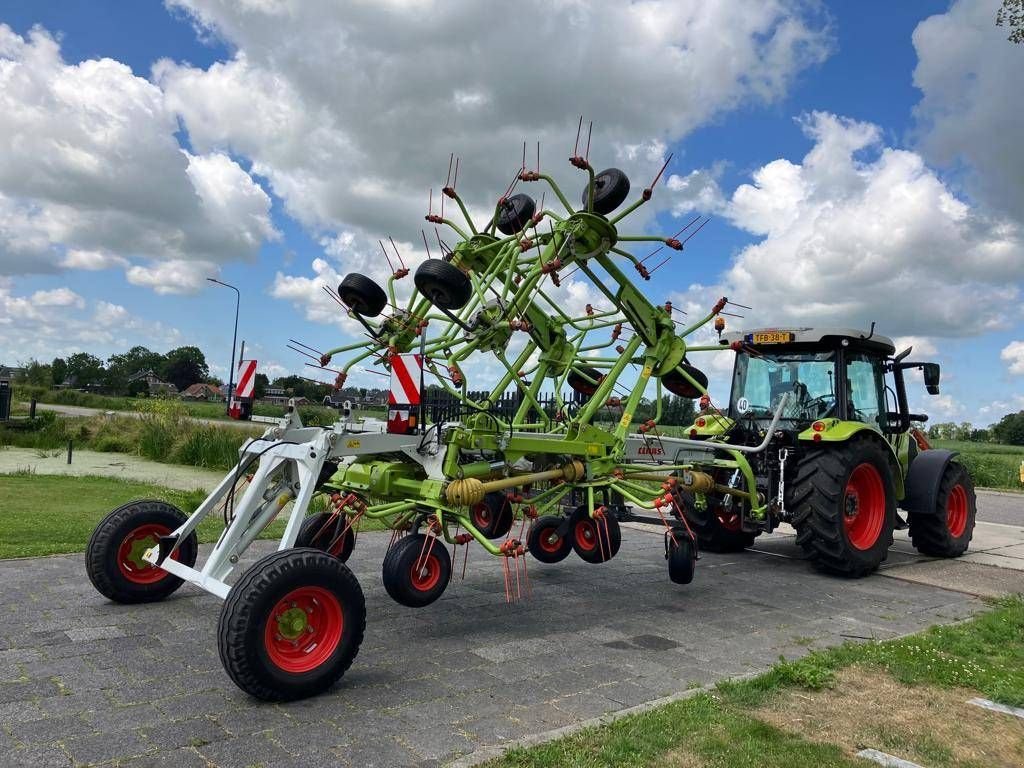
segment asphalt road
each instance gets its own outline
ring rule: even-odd
[[[977,491],[978,521],[1007,525],[1024,526],[1024,493],[1016,493],[981,490]]]

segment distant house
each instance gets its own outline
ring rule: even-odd
[[[265,388],[262,402],[272,404],[276,404],[281,405],[286,404],[289,398],[284,388],[274,387],[269,386]]]
[[[206,383],[201,382],[188,386],[181,394],[181,399],[186,400],[220,402],[223,398],[219,387]]]
[[[19,380],[24,376],[26,372],[25,368],[20,367],[0,365],[0,379],[11,380]]]
[[[151,370],[141,370],[129,376],[127,380],[130,387],[134,382],[143,381],[146,383],[150,395],[171,394],[177,394],[177,387],[173,384],[162,380]]]

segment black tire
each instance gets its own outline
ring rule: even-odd
[[[594,181],[594,189],[593,212],[603,215],[607,215],[617,208],[627,197],[630,189],[630,181],[624,172],[616,168],[609,168],[597,174]],[[589,189],[589,182],[583,189],[581,198],[584,211],[587,207]]]
[[[345,515],[322,512],[305,519],[301,525],[295,544],[295,548],[311,548],[326,552],[336,557],[342,562],[347,562],[355,546],[355,535],[351,528],[346,529],[348,522]]]
[[[567,384],[576,392],[586,397],[590,397],[594,395],[604,375],[596,369],[589,367],[580,367],[571,369],[567,377]],[[588,378],[593,380],[596,384],[591,382]]]
[[[272,553],[261,559],[245,572],[229,593],[221,612],[218,627],[218,649],[223,666],[234,683],[249,695],[268,701],[288,701],[316,695],[333,685],[347,670],[358,652],[365,630],[365,600],[358,582],[347,566],[335,557],[314,549],[291,549]],[[340,612],[340,622],[332,622],[330,618],[332,605]],[[306,635],[304,630],[310,630],[309,646],[296,645]],[[298,609],[300,618],[294,621],[287,615]],[[295,640],[289,642],[290,632],[295,632]],[[299,603],[308,605],[304,614]]]
[[[95,528],[88,543],[85,554],[86,572],[93,586],[105,597],[119,603],[130,604],[159,601],[167,597],[183,584],[183,580],[139,559],[143,550],[157,544],[159,535],[167,535],[186,522],[187,516],[175,506],[159,500],[138,500],[121,506],[110,512]],[[172,558],[190,567],[194,566],[198,555],[198,544],[194,531],[182,541]],[[135,535],[136,541],[128,541]]]
[[[423,607],[435,601],[443,594],[451,579],[451,561],[447,548],[442,540],[438,539],[425,545],[427,535],[417,534],[401,539],[392,546],[385,557],[382,567],[383,583],[388,594],[399,604],[409,607]],[[414,574],[418,562],[422,567],[419,574]]]
[[[507,198],[502,204],[497,215],[497,227],[499,231],[508,236],[513,235],[523,230],[536,211],[536,203],[530,196],[520,193]]]
[[[533,523],[527,537],[527,547],[532,556],[537,560],[544,563],[556,563],[565,559],[572,550],[572,542],[570,537],[558,533],[558,529],[562,526],[564,518],[556,515],[538,517]]]
[[[384,290],[372,279],[360,273],[348,273],[338,287],[338,294],[343,303],[358,314],[367,317],[377,317],[387,305],[387,296]]]
[[[947,465],[940,484],[936,510],[931,514],[910,513],[909,518],[909,534],[914,547],[924,555],[947,558],[960,556],[968,549],[976,522],[976,494],[970,475],[962,464],[952,462]]]
[[[673,368],[661,377],[662,386],[670,392],[684,398],[693,399],[700,397],[704,393],[683,376],[677,369]],[[708,382],[707,376],[700,370],[693,366],[684,363],[677,366],[682,369],[706,390]]]
[[[459,309],[467,304],[472,295],[472,285],[467,275],[450,263],[439,259],[430,259],[421,263],[414,275],[414,282],[421,294],[437,307],[450,311]]]
[[[514,512],[510,501],[504,493],[494,492],[486,494],[484,500],[470,508],[470,518],[474,526],[486,537],[490,539],[496,539],[506,536],[511,529],[514,521]]]
[[[896,512],[894,486],[886,448],[872,438],[856,438],[846,443],[807,449],[800,458],[795,479],[789,485],[787,507],[793,515],[793,524],[797,531],[796,540],[810,560],[822,571],[850,577],[862,577],[874,571],[885,559],[893,540]]]
[[[716,499],[709,498],[704,509],[698,509],[689,493],[682,491],[677,491],[680,497],[680,503],[690,527],[696,537],[701,550],[720,553],[729,553],[741,551],[753,545],[758,533],[744,531],[740,528],[741,518],[739,506],[741,502],[737,500],[732,501],[734,509],[728,510],[718,504]]]
[[[693,580],[696,562],[696,549],[691,539],[681,531],[677,530],[674,538],[666,531],[666,556],[670,580],[677,584],[690,584]]]
[[[573,512],[570,529],[570,537],[573,549],[580,558],[586,562],[594,564],[605,562],[613,558],[617,553],[621,545],[621,530],[617,519],[611,516],[605,516],[605,523],[591,518],[585,506],[580,506]]]

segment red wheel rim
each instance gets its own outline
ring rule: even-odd
[[[298,674],[314,670],[329,659],[340,643],[344,624],[342,607],[336,596],[331,592],[321,587],[306,586],[295,589],[285,595],[274,607],[266,623],[264,634],[264,642],[268,657],[274,665],[286,672]]]
[[[171,534],[171,529],[164,525],[152,523],[140,525],[129,533],[120,544],[117,555],[117,565],[123,577],[133,583],[143,585],[153,584],[167,577],[168,572],[145,561],[142,557],[146,550],[158,545],[159,537]],[[172,556],[173,560],[179,559],[176,551]]]
[[[545,528],[540,530],[537,540],[542,551],[549,553],[555,553],[560,550],[562,543],[562,538],[559,536],[555,527]]]
[[[576,545],[580,550],[589,552],[597,549],[598,545],[597,528],[590,519],[578,520],[574,527],[574,537]]]
[[[491,519],[491,513],[489,505],[485,502],[481,502],[472,507],[471,515],[473,524],[479,529],[485,529],[490,525]]]
[[[952,536],[957,539],[964,534],[967,523],[967,493],[961,484],[957,484],[951,489],[946,501],[947,526]]]
[[[854,469],[847,483],[844,500],[844,522],[847,536],[852,546],[861,550],[866,550],[873,546],[879,538],[886,516],[886,499],[884,485],[879,471],[871,463],[862,463]]]
[[[419,558],[410,566],[410,582],[414,589],[421,592],[427,592],[436,587],[441,578],[441,564],[436,555],[431,554],[424,558]]]

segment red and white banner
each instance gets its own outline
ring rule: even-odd
[[[252,398],[254,394],[255,377],[257,362],[256,360],[239,360],[237,384],[235,386],[234,397],[241,398]]]
[[[421,355],[416,354],[404,354],[391,356],[391,375],[389,399],[389,405],[420,405],[420,385],[422,365]]]

